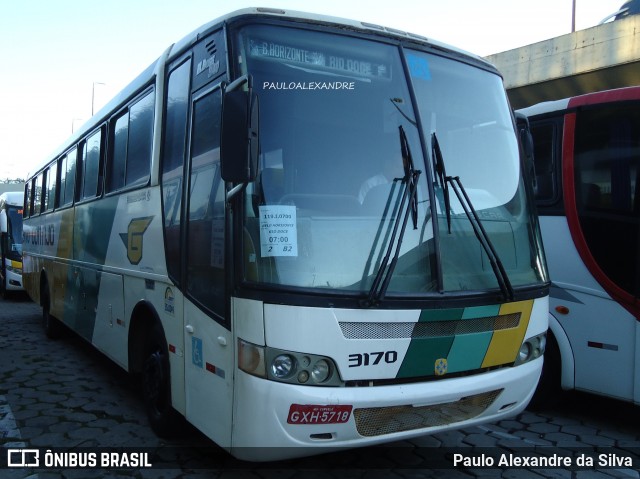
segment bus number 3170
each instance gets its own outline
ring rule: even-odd
[[[382,352],[358,353],[349,355],[349,367],[374,366],[383,362],[387,364],[391,364],[396,362],[398,358],[398,354],[397,351],[386,351]]]

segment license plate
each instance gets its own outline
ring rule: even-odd
[[[349,420],[353,407],[350,405],[309,405],[291,404],[287,422],[290,424],[328,424],[345,423]]]

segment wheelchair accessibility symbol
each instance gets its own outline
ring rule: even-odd
[[[198,367],[203,368],[203,363],[202,339],[196,337],[192,337],[192,363]]]

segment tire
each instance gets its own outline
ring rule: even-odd
[[[178,416],[171,403],[170,369],[168,351],[164,334],[159,324],[155,323],[151,331],[145,346],[145,356],[142,374],[142,392],[147,416],[152,430],[160,437],[167,438],[175,435]]]
[[[50,299],[47,285],[45,285],[41,294],[42,308],[42,323],[45,334],[49,339],[59,339],[62,333],[62,326],[58,320],[50,314]]]

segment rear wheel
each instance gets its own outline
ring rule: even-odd
[[[169,359],[165,337],[160,326],[157,322],[153,327],[147,340],[145,348],[145,357],[142,374],[142,385],[144,402],[149,422],[154,432],[161,437],[168,437],[174,435],[176,427],[177,415],[171,404],[171,393]]]
[[[58,320],[50,314],[50,298],[47,285],[45,284],[41,291],[42,313],[42,323],[46,336],[51,339],[56,339],[61,336],[62,326]]]

